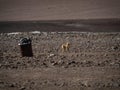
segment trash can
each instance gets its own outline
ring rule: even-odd
[[[23,38],[21,39],[20,40],[18,46],[19,44],[20,48],[22,57],[32,57],[33,55],[32,48],[31,39],[29,38]]]

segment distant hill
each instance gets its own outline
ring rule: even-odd
[[[0,21],[9,21],[32,20],[50,20],[73,19],[85,19],[108,18],[120,18],[120,0],[0,0]]]

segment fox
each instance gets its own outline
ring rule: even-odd
[[[68,42],[61,45],[62,52],[66,52],[69,51],[70,45],[70,43]]]

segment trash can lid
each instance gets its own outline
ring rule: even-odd
[[[23,45],[30,44],[31,43],[31,39],[29,38],[21,38],[18,45]]]

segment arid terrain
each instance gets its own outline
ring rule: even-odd
[[[35,32],[24,32],[20,33],[1,33],[0,36],[0,90],[120,90],[120,33],[118,32]],[[22,57],[21,54],[20,50],[20,46],[18,46],[18,41],[19,41],[21,37],[30,37],[32,41],[32,47],[34,56],[32,57]],[[70,50],[67,52],[62,52],[61,49],[61,45],[67,42],[71,43],[70,44]]]
[[[0,0],[0,90],[120,90],[120,0]],[[33,57],[22,57],[20,47],[18,43],[21,37],[29,37],[32,41]],[[70,42],[70,49],[66,52],[62,52],[61,45],[66,42]]]
[[[19,21],[0,21],[0,33],[4,33],[17,32],[25,32],[34,31],[51,32],[69,32],[73,31],[84,32],[120,32],[120,18],[114,18],[106,19],[102,18],[104,19],[76,19],[60,20],[41,20]]]

